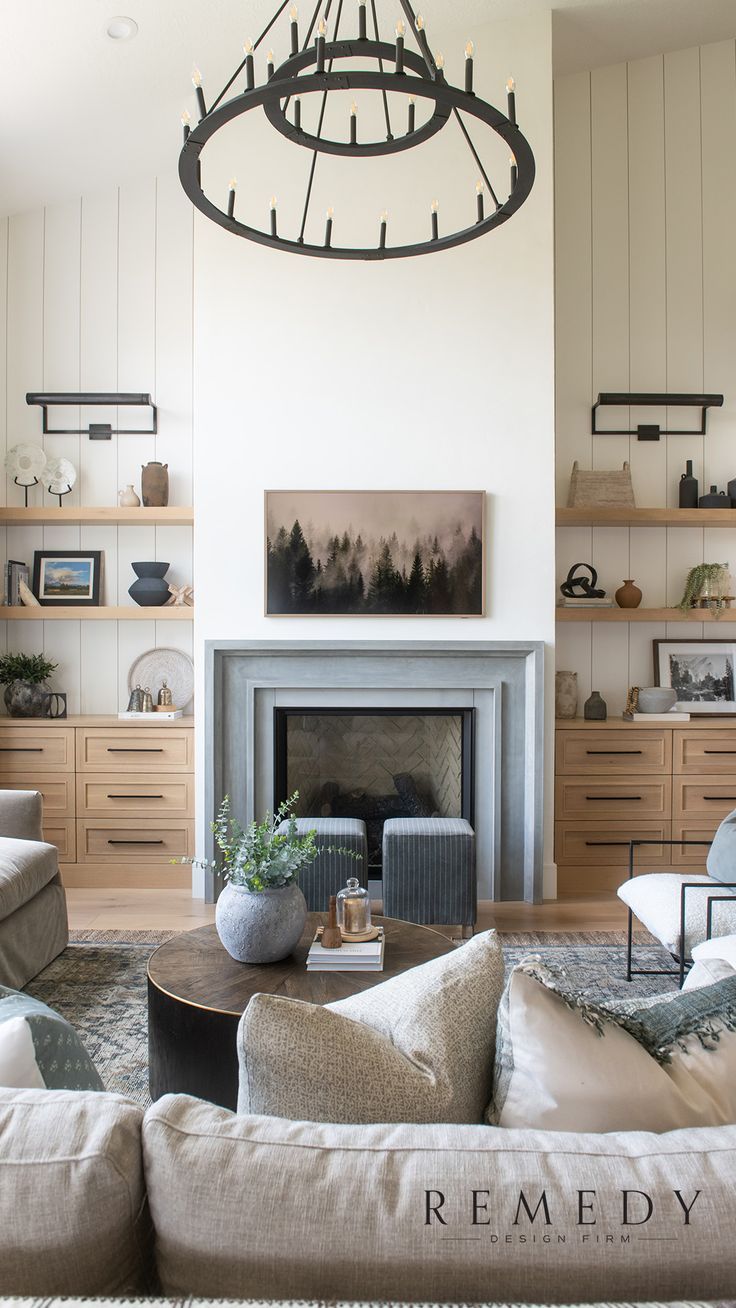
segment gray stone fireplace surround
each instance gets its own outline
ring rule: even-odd
[[[233,641],[207,641],[206,646],[206,814],[209,823],[225,794],[230,794],[234,816],[246,823],[274,806],[274,708],[297,707],[313,713],[324,707],[400,709],[474,709],[474,817],[478,862],[478,894],[480,899],[542,901],[544,647],[543,642]],[[220,887],[211,876],[205,892],[210,903]],[[212,837],[208,834],[207,859],[215,857]]]

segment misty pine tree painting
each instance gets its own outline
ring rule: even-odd
[[[484,607],[484,555],[483,546],[484,492],[270,491],[266,493],[266,586],[268,615],[422,615],[483,616]]]

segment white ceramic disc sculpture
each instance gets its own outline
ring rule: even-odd
[[[47,463],[46,455],[42,447],[28,443],[19,443],[6,452],[5,467],[8,474],[22,486],[27,485],[33,485],[36,480],[40,480]]]
[[[75,484],[77,477],[76,469],[69,459],[57,457],[47,461],[43,480],[44,484],[50,494],[62,495],[68,492]]]

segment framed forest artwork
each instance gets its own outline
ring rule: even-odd
[[[476,617],[484,615],[485,577],[484,538],[485,492],[479,491],[278,491],[266,491],[266,614],[310,616],[433,616]]]

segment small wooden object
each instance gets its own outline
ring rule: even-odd
[[[568,508],[577,508],[598,506],[634,508],[635,503],[629,462],[625,462],[621,471],[580,470],[577,459],[573,464],[568,499]]]
[[[327,949],[340,948],[342,944],[342,935],[337,923],[336,896],[331,894],[329,904],[328,921],[322,932],[321,943],[322,947]]]

